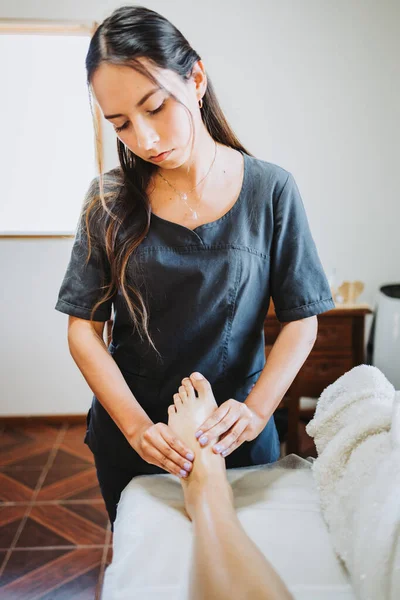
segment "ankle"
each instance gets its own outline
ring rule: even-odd
[[[221,503],[224,507],[228,503],[233,506],[233,492],[225,473],[209,473],[199,476],[195,474],[191,475],[191,479],[188,483],[187,490],[188,498],[192,504],[197,505],[211,504],[215,506]]]

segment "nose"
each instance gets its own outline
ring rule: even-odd
[[[148,153],[149,151],[157,145],[159,141],[159,137],[155,131],[150,127],[144,123],[137,124],[135,129],[137,145],[142,150]]]

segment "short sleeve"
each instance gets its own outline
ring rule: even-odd
[[[304,205],[296,183],[290,172],[281,192],[274,205],[274,230],[271,248],[270,273],[270,291],[274,304],[276,316],[280,322],[289,322],[313,316],[335,308],[329,284],[323,269],[310,229]]]
[[[59,291],[55,309],[66,314],[89,320],[93,306],[104,296],[110,275],[110,271],[105,251],[91,231],[91,255],[86,265],[88,253],[88,239],[83,212],[81,211],[69,262]],[[93,316],[93,321],[106,321],[110,319],[112,308],[112,297],[99,306]],[[96,188],[97,177],[91,183],[84,202],[83,207]]]

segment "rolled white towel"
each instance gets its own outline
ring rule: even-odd
[[[351,562],[351,577],[354,588],[361,599],[382,600],[399,600],[400,596],[400,449],[391,448],[379,462],[375,460],[375,468],[371,470],[371,476],[363,487],[359,503],[353,517],[353,527],[354,533]],[[391,445],[388,439],[387,446]]]
[[[318,457],[313,463],[312,468],[321,501],[321,511],[328,526],[335,550],[349,571],[355,591],[361,600],[394,600],[400,598],[400,545],[399,541],[400,523],[400,395],[376,367],[363,365],[354,368],[325,389],[318,403],[315,416],[306,429],[316,442]]]
[[[306,426],[307,434],[314,438],[318,454],[322,453],[329,442],[350,420],[363,416],[355,413],[351,415],[345,411],[352,405],[368,398],[372,401],[368,408],[375,413],[380,411],[382,406],[386,405],[388,409],[392,406],[395,390],[393,386],[378,368],[368,365],[358,365],[340,377],[336,381],[325,388],[318,400],[314,417]],[[358,410],[363,411],[363,407]]]
[[[356,448],[363,444],[371,437],[385,432],[389,439],[392,409],[382,405],[380,412],[372,412],[368,409],[370,404],[376,407],[375,403],[365,400],[365,413],[360,412],[359,407],[353,406],[347,411],[348,423],[332,438],[323,451],[313,463],[312,468],[320,496],[321,506],[323,511],[327,510],[336,492],[338,481],[343,477],[349,461]]]

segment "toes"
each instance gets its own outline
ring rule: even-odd
[[[178,390],[178,392],[181,397],[182,401],[188,400],[187,399],[187,395],[186,388],[184,386],[180,386]]]
[[[206,379],[200,374],[196,372],[191,374],[190,379],[193,386],[196,390],[198,392],[208,393],[211,390],[211,386],[207,379]],[[200,375],[201,379],[197,379],[193,376],[197,375],[196,376]]]
[[[169,406],[168,407],[168,413],[169,415],[173,415],[177,413],[175,405],[171,405]]]
[[[182,407],[182,400],[179,394],[174,394],[173,398],[174,400],[174,404],[177,409],[180,409],[178,408]]]
[[[188,378],[184,378],[182,381],[182,385],[184,386],[186,393],[189,399],[194,399],[195,397],[195,391],[190,379]]]

